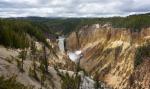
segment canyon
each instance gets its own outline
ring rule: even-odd
[[[91,25],[86,25],[79,29],[73,31],[67,35],[63,36],[59,36],[58,39],[54,39],[52,40],[48,38],[46,39],[51,48],[46,48],[46,55],[48,59],[48,70],[49,74],[46,75],[45,86],[41,89],[65,89],[64,86],[71,84],[71,81],[75,81],[78,74],[81,78],[81,84],[79,89],[95,89],[95,83],[98,82],[102,88],[99,89],[150,89],[150,66],[149,68],[150,62],[150,27],[142,28],[140,31],[135,29],[119,28],[115,28],[108,24],[93,24]],[[33,78],[29,76],[30,68],[33,68],[33,60],[30,60],[31,48],[26,49],[28,53],[27,60],[24,60],[24,73],[21,73],[17,67],[17,62],[18,56],[22,49],[13,49],[7,48],[3,46],[0,46],[0,59],[1,63],[0,68],[0,74],[6,77],[13,75],[17,75],[17,81],[27,86],[31,85],[34,86],[34,89],[40,89],[40,79],[41,73],[39,72],[40,64],[41,57],[43,53],[43,43],[38,41],[34,40],[37,51],[36,54],[36,72],[39,79],[38,81]],[[79,82],[75,82],[75,84],[77,83]]]
[[[150,87],[150,69],[149,65],[150,61],[150,56],[143,56],[142,58],[143,62],[141,62],[138,66],[134,66],[136,65],[135,60],[136,62],[137,50],[137,49],[147,44],[150,44],[150,28],[144,28],[140,30],[142,31],[132,31],[131,29],[123,28],[114,28],[107,24],[102,26],[100,25],[94,24],[94,25],[82,27],[79,31],[73,32],[70,34],[66,40],[66,46],[68,50],[68,51],[72,51],[81,50],[83,55],[83,56],[80,61],[80,67],[84,69],[87,73],[95,78],[97,78],[105,83],[109,86],[114,89],[149,89]],[[147,50],[149,50],[148,47]]]

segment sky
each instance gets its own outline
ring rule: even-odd
[[[150,0],[0,0],[0,17],[24,17],[31,16],[50,17],[104,17],[121,16],[126,16],[132,14],[145,13],[150,12]]]

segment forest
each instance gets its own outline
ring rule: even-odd
[[[1,18],[0,21],[0,44],[1,44],[7,47],[16,48],[25,48],[30,46],[30,41],[29,43],[30,37],[34,37],[37,40],[46,44],[47,44],[45,39],[47,35],[45,34],[50,34],[56,36],[56,37],[59,35],[66,35],[73,31],[78,30],[83,26],[85,25],[89,25],[98,23],[100,24],[111,23],[114,28],[128,28],[134,31],[139,31],[143,28],[149,27],[150,25],[150,13],[146,13],[148,14],[143,14],[131,15],[124,17],[118,17],[100,18],[60,18],[53,18],[35,17],[31,17],[13,18]]]

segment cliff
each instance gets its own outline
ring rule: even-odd
[[[137,66],[137,58],[136,60],[137,54],[138,56],[137,50],[145,45],[149,45],[150,37],[150,28],[144,28],[139,31],[123,28],[114,28],[109,25],[99,26],[97,28],[97,24],[90,26],[86,26],[80,29],[79,31],[73,32],[69,35],[66,41],[68,51],[82,50],[84,56],[81,60],[80,65],[81,68],[85,69],[85,71],[94,77],[97,76],[98,79],[104,82],[111,87],[117,89],[148,89],[150,88],[149,83],[150,85],[150,71],[148,65],[149,67],[150,59],[150,51],[146,51],[150,49],[141,50],[147,52],[148,55],[140,55],[142,59],[142,60]]]

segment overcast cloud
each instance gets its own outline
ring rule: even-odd
[[[150,0],[0,0],[0,17],[21,17],[32,16],[51,17],[99,17],[118,16],[125,16],[131,14],[138,13],[142,13],[149,12],[150,10]]]

